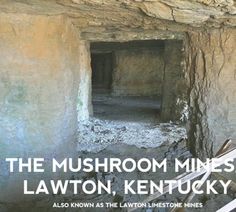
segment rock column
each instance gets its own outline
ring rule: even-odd
[[[189,76],[189,82],[190,88],[189,93],[190,99],[189,103],[190,107],[190,117],[188,135],[189,133],[189,145],[193,153],[197,156],[203,158],[212,156],[227,138],[236,139],[236,55],[236,29],[220,29],[218,30],[212,30],[204,32],[190,32],[187,34],[186,45],[186,65]]]

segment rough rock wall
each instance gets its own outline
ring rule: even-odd
[[[236,60],[235,62],[236,54],[236,29],[219,29],[217,30],[211,30],[201,33],[188,32],[188,35],[186,45],[186,65],[189,73],[190,93],[190,118],[189,131],[190,147],[195,154],[203,158],[207,156],[212,156],[220,146],[227,138],[232,138],[235,142],[236,134]]]
[[[158,95],[160,96],[162,92],[162,86],[164,66],[163,56],[162,55],[163,49],[135,49],[130,50],[123,50],[115,52],[114,70],[113,79],[113,83],[112,87],[114,96],[115,95]]]
[[[80,30],[82,38],[93,41],[124,40],[145,39],[161,39],[165,37],[170,39],[176,36],[176,32],[183,32],[195,30],[197,27],[202,28],[227,26],[236,27],[236,2],[233,0],[52,0],[48,1],[36,0],[1,0],[0,10],[5,12],[14,13],[22,12],[23,13],[51,15],[60,14],[64,14],[69,16],[73,22]]]
[[[78,48],[79,45],[76,33],[70,23],[61,16],[56,16],[48,17],[44,16],[16,15],[7,15],[1,14],[0,17],[0,122],[0,163],[3,163],[5,157],[44,157],[45,159],[59,156],[62,157],[69,152],[70,156],[73,154],[72,147],[76,137],[75,133],[77,127],[76,104],[76,100],[78,93],[78,77],[79,69],[78,56],[80,52]],[[9,175],[8,171],[6,170],[1,173],[0,190],[7,191],[0,194],[0,200],[14,197],[6,193],[8,191],[12,194],[16,190],[21,194],[22,185],[15,178],[14,174]],[[15,194],[18,199],[22,196]]]
[[[174,121],[178,121],[186,119],[185,114],[185,108],[187,104],[187,81],[185,77],[184,71],[181,63],[184,60],[183,55],[183,41],[166,40],[165,42],[164,63],[165,63],[163,81],[162,94],[161,117],[162,121],[167,121],[171,120]]]

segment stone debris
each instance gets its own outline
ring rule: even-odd
[[[81,122],[78,125],[78,141],[77,150],[79,151],[98,152],[104,149],[108,146],[114,144],[123,144],[134,145],[139,148],[154,148],[166,143],[170,144],[179,140],[187,137],[186,130],[184,127],[174,123],[161,123],[156,125],[143,123],[126,122],[120,121],[100,120],[95,118],[91,118],[87,121]]]

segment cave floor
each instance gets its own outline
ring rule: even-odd
[[[117,120],[131,122],[154,123],[160,122],[160,116],[161,98],[157,96],[111,96],[108,92],[104,91],[105,92],[93,92],[93,101],[94,117],[103,120]]]
[[[139,148],[154,148],[158,147],[164,143],[167,144],[171,144],[187,137],[185,127],[179,124],[170,122],[168,123],[160,123],[159,115],[160,107],[160,100],[156,97],[114,97],[106,93],[93,94],[93,102],[94,116],[89,119],[89,120],[78,123],[78,151],[98,152],[104,149],[110,145],[119,144],[123,144],[134,145]]]

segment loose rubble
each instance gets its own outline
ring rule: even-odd
[[[78,134],[78,143],[77,150],[79,151],[98,152],[104,149],[108,146],[114,144],[123,144],[134,145],[140,148],[154,148],[166,143],[170,144],[174,142],[187,137],[186,133],[186,129],[182,126],[172,123],[162,123],[154,125],[153,124],[129,122],[117,121],[104,120],[100,120],[95,118],[91,118],[90,120],[79,123]]]

